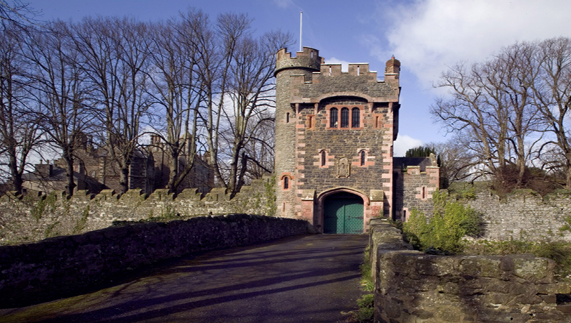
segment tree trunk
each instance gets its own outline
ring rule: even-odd
[[[67,177],[66,194],[69,199],[73,195],[76,185],[74,181],[73,159],[67,156],[64,157],[64,158],[66,162],[66,179]]]

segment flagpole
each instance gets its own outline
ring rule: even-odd
[[[302,17],[303,13],[304,12],[300,11],[300,40],[299,44],[300,42],[300,47],[299,51],[301,52],[303,51],[302,42]]]

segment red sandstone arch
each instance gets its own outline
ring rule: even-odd
[[[324,203],[326,198],[331,195],[343,192],[352,194],[360,197],[363,201],[363,226],[365,233],[368,228],[368,223],[371,216],[370,200],[367,194],[359,190],[353,188],[347,187],[338,187],[336,188],[330,189],[322,192],[317,196],[315,206],[314,216],[313,220],[314,226],[319,232],[323,232],[324,214]]]

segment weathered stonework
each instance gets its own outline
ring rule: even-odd
[[[255,216],[243,214],[233,214],[224,216],[195,218],[184,221],[156,222],[123,225],[90,232],[81,235],[63,236],[45,240],[39,243],[0,247],[0,303],[2,308],[29,305],[75,294],[89,288],[98,287],[120,275],[131,272],[135,269],[146,267],[157,262],[193,253],[244,245],[307,233],[309,225],[306,221],[263,216]]]
[[[307,219],[320,231],[325,227],[324,221],[328,200],[350,195],[361,199],[363,204],[362,227],[365,232],[369,221],[374,216],[394,217],[401,214],[403,205],[402,190],[394,190],[393,143],[398,133],[398,123],[400,87],[399,82],[400,62],[393,57],[387,61],[383,81],[378,80],[377,72],[369,71],[369,64],[349,64],[348,72],[342,72],[340,64],[325,64],[317,50],[306,47],[294,57],[284,49],[277,52],[276,73],[276,175],[281,180],[276,183],[277,206],[279,216]],[[429,200],[435,187],[432,183],[434,171],[430,170],[427,181],[407,180],[405,187],[411,190],[426,188],[428,192],[422,200]],[[307,190],[312,190],[315,194],[311,199],[307,198]],[[401,208],[394,208],[398,200]],[[415,206],[413,202],[406,205]],[[288,178],[287,186],[284,177]]]
[[[424,322],[571,322],[571,305],[567,303],[567,298],[571,292],[571,284],[554,281],[554,262],[548,259],[525,255],[489,256],[443,256],[429,255],[413,250],[403,242],[398,231],[386,221],[374,219],[371,223],[369,248],[375,282],[374,321],[379,323]]]
[[[157,189],[150,195],[146,195],[140,190],[133,189],[120,196],[111,190],[104,190],[96,196],[80,190],[70,199],[66,199],[61,191],[43,195],[27,195],[21,198],[8,194],[0,198],[0,245],[27,243],[57,236],[77,234],[109,227],[116,221],[137,221],[155,218],[164,219],[184,219],[198,216],[237,213],[244,213],[271,216],[275,215],[274,177],[265,177],[264,179],[252,181],[251,186],[245,186],[232,200],[223,188],[217,188],[206,194],[202,194],[196,189],[186,189],[175,197],[165,189]]]
[[[571,191],[562,191],[549,194],[543,197],[533,192],[526,190],[521,190],[507,195],[502,198],[488,191],[478,193],[475,199],[465,202],[481,214],[484,224],[484,234],[483,239],[498,240],[503,241],[508,240],[539,241],[564,241],[571,242],[571,230],[563,230],[568,223],[566,219],[571,220]]]
[[[410,215],[410,212],[414,209],[422,212],[427,215],[432,214],[433,206],[432,196],[439,186],[439,168],[433,154],[430,158],[395,158],[394,176],[395,188],[395,211],[394,218],[402,221],[406,221]]]

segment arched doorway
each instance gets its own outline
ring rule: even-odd
[[[349,234],[363,234],[363,226],[364,206],[363,199],[357,195],[346,192],[340,192],[334,194],[328,195],[323,202],[323,232],[326,233]]]

